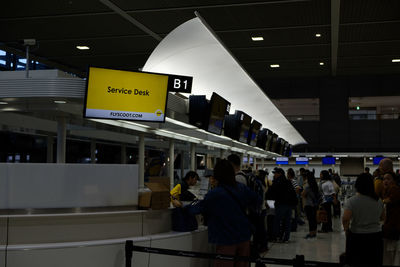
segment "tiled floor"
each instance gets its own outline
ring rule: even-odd
[[[271,258],[293,259],[297,255],[304,255],[306,260],[328,262],[339,262],[339,255],[345,251],[345,235],[342,229],[340,218],[336,218],[333,222],[334,233],[319,233],[315,239],[304,239],[304,238],[308,232],[308,226],[307,222],[304,226],[299,226],[296,232],[291,232],[290,242],[286,244],[282,243],[269,243],[269,251],[262,257]],[[268,267],[277,267],[283,265],[268,265]]]

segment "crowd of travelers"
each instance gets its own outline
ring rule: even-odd
[[[308,232],[304,239],[316,239],[317,235],[333,232],[332,218],[341,216],[343,228],[346,234],[346,249],[341,258],[346,266],[365,266],[400,265],[400,177],[393,172],[393,163],[388,157],[381,161],[377,170],[371,175],[366,167],[365,172],[359,175],[355,183],[356,194],[341,204],[338,196],[341,186],[340,176],[332,170],[324,170],[319,173],[319,182],[315,176],[315,172],[301,168],[297,175],[293,169],[289,168],[286,173],[282,168],[274,168],[272,181],[268,180],[268,170],[259,170],[255,173],[250,170],[240,170],[241,158],[233,153],[226,159],[219,160],[209,176],[212,187],[202,200],[193,205],[187,206],[187,210],[192,214],[202,214],[207,222],[209,243],[216,244],[216,253],[239,256],[256,256],[268,251],[268,242],[286,243],[290,241],[290,233],[297,230],[297,225],[305,225],[305,217],[308,223]],[[249,262],[241,261],[216,260],[213,266],[249,266]],[[185,184],[181,185],[182,193],[186,194],[187,186],[196,182],[199,178],[194,173],[190,173]],[[267,200],[274,200],[274,206],[270,207]],[[173,201],[178,199],[175,189]],[[343,203],[343,213],[340,211]],[[321,228],[317,229],[320,222]],[[325,216],[321,219],[321,214]]]

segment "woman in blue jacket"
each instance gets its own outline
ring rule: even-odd
[[[221,160],[216,165],[214,169],[214,179],[216,180],[217,186],[206,194],[205,198],[196,205],[189,208],[193,214],[197,214],[202,213],[207,220],[208,226],[208,237],[209,243],[216,244],[216,253],[223,254],[238,256],[250,256],[250,240],[252,232],[252,227],[247,217],[246,212],[247,207],[260,205],[262,200],[246,186],[235,181],[235,172],[230,162],[226,160]],[[249,266],[248,262],[238,262],[218,260],[214,263],[216,267],[228,266],[245,267]]]

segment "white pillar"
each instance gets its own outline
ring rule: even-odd
[[[240,168],[241,170],[243,166],[243,162],[244,154],[240,154]]]
[[[139,188],[144,188],[144,175],[145,169],[144,171],[145,165],[145,149],[144,134],[140,134],[139,137],[139,159]]]
[[[47,157],[47,163],[53,163],[53,136],[49,135],[47,137],[47,154],[46,159]]]
[[[66,121],[64,117],[59,117],[57,123],[57,163],[65,163],[66,151]]]
[[[196,171],[196,145],[195,143],[191,143],[190,146],[190,160],[191,158],[190,170],[195,171]]]
[[[91,164],[95,164],[96,162],[96,140],[92,139],[91,142],[90,146],[91,158]]]
[[[174,154],[174,140],[172,139],[170,139],[169,144],[169,168],[170,186],[170,190],[172,190],[174,186],[174,159],[175,155]]]
[[[184,154],[185,156],[183,149],[181,152],[181,158],[180,156],[181,161],[180,162],[181,170],[180,174],[181,180],[184,176]]]
[[[261,163],[262,169],[261,167],[262,171],[265,167],[265,160],[263,157]]]
[[[126,144],[122,144],[121,147],[121,164],[125,164],[127,163],[126,152]]]

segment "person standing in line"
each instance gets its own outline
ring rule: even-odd
[[[273,226],[273,236],[272,241],[277,242],[281,241],[284,242],[289,242],[290,236],[291,220],[292,212],[293,208],[297,205],[297,197],[292,185],[290,181],[285,177],[285,173],[283,169],[279,168],[275,168],[273,172],[274,174],[274,179],[272,184],[269,188],[267,192],[267,199],[275,200],[275,214]]]
[[[320,197],[318,185],[317,185],[314,174],[308,171],[305,176],[305,184],[304,189],[302,193],[302,196],[304,200],[304,208],[309,224],[309,234],[305,235],[305,239],[315,238],[317,234],[317,224],[316,215]]]
[[[379,175],[374,181],[374,185],[376,194],[382,199],[383,199],[384,188],[383,183],[384,176],[385,174],[390,172],[393,173],[393,164],[392,160],[388,158],[383,158],[379,163]]]
[[[262,200],[246,186],[235,181],[235,172],[231,163],[227,160],[221,160],[214,166],[213,177],[216,181],[216,187],[208,192],[203,200],[199,201],[196,205],[186,207],[191,214],[202,214],[207,218],[208,230],[208,239],[209,243],[216,244],[216,253],[237,256],[250,256],[250,240],[252,232],[252,227],[247,217],[245,210],[249,207],[259,207]],[[222,260],[216,260],[214,267],[249,267],[249,262],[238,262]]]
[[[244,172],[240,170],[241,161],[239,156],[235,154],[230,154],[227,159],[232,165],[234,169],[235,173],[235,177],[236,181],[245,185],[247,185],[247,180],[246,175]]]
[[[382,228],[383,232],[384,244],[383,261],[383,265],[389,265],[400,266],[400,198],[400,185],[399,187],[400,179],[393,172],[389,172],[384,174],[383,183],[384,190],[383,195],[383,202],[385,206],[386,217]]]
[[[384,219],[384,209],[382,201],[375,194],[373,178],[369,173],[361,173],[358,177],[355,183],[355,188],[357,193],[346,201],[342,218],[343,229],[346,231],[346,263],[354,266],[365,267],[363,266],[376,267],[382,266],[383,254],[383,246],[382,233],[380,221]]]
[[[300,186],[297,182],[295,178],[295,173],[293,169],[291,168],[290,167],[287,171],[287,177],[289,181],[290,181],[292,185],[294,190],[295,190],[298,201],[297,205],[294,208],[294,215],[295,215],[291,225],[291,229],[292,231],[296,231],[297,229],[297,224],[302,225],[304,225],[304,221],[300,218],[301,212],[300,204],[301,204],[300,198],[301,196],[302,186]]]
[[[333,231],[332,224],[332,206],[335,201],[336,201],[336,197],[335,193],[334,186],[330,178],[329,172],[325,170],[323,170],[320,174],[320,188],[323,199],[322,200],[322,205],[324,209],[327,213],[327,221],[326,223],[322,223],[322,227],[320,231],[318,232],[323,233],[331,232]]]

